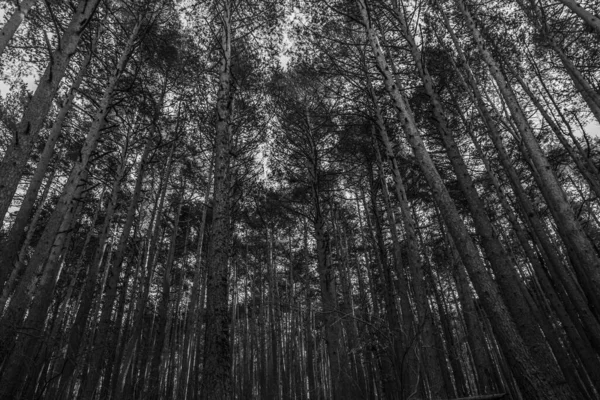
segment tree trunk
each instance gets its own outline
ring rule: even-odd
[[[73,195],[73,200],[62,216],[58,232],[54,237],[51,250],[46,260],[46,264],[38,281],[38,286],[29,311],[24,322],[19,324],[19,331],[25,333],[16,337],[15,344],[9,356],[2,365],[2,374],[0,380],[0,399],[19,398],[22,384],[30,372],[36,368],[33,360],[45,336],[44,327],[48,314],[48,309],[52,303],[52,296],[63,264],[59,259],[65,243],[70,235],[77,217],[77,213],[81,208],[80,198],[86,183],[76,186]],[[83,171],[83,182],[87,177],[87,171]]]
[[[477,317],[478,313],[475,305],[466,270],[461,263],[458,255],[451,238],[448,238],[448,242],[447,246],[451,247],[450,252],[452,256],[451,260],[454,267],[454,275],[456,282],[456,286],[467,330],[467,338],[475,366],[478,386],[479,390],[479,394],[486,394],[500,388],[494,386],[494,368],[481,324]]]
[[[385,87],[393,101],[394,107],[402,122],[407,139],[411,146],[421,170],[433,191],[433,195],[444,217],[445,222],[456,244],[467,269],[490,317],[495,321],[494,328],[498,338],[524,393],[531,399],[563,398],[562,394],[555,392],[548,377],[538,369],[516,328],[495,284],[486,270],[477,250],[455,206],[452,201],[416,127],[414,117],[393,77],[381,47],[372,27],[364,0],[357,0],[369,42],[371,46],[378,69],[384,79]]]
[[[44,177],[54,154],[54,148],[57,141],[61,135],[64,122],[68,113],[72,107],[76,93],[81,84],[89,66],[94,49],[87,54],[82,63],[78,74],[69,90],[67,98],[64,104],[61,108],[53,124],[51,131],[41,155],[40,159],[10,231],[0,246],[0,287],[3,285],[10,268],[14,262],[23,262],[23,260],[16,259],[27,234],[26,228],[31,215],[32,210]]]
[[[21,2],[16,2],[16,8],[10,18],[5,24],[0,32],[0,61],[8,44],[11,40],[18,29],[20,25],[26,17],[28,13],[31,8],[38,0],[24,0]]]
[[[99,259],[104,253],[106,243],[100,239],[96,247],[94,260],[90,266],[88,266],[85,277],[85,288],[90,290],[87,292],[81,292],[78,303],[77,316],[84,305],[87,296],[91,296],[94,292],[95,278],[91,286],[87,283],[90,279],[90,275],[94,273],[95,267],[102,262],[100,259],[96,264],[96,255],[100,253]],[[65,365],[64,358],[69,356],[74,357],[69,352],[69,346],[71,342],[69,335],[64,346],[66,351],[62,351],[63,346],[61,346],[61,353],[56,361],[54,365],[53,375],[59,377],[55,385],[57,388],[61,378],[66,376],[63,374]],[[104,201],[105,190],[103,190],[100,199],[100,203],[97,207],[89,229],[83,249],[87,248],[92,236],[95,231],[95,227]],[[81,254],[77,265],[74,271],[79,271],[84,261],[85,250]],[[113,195],[106,211],[106,216],[110,213],[113,197],[116,205],[115,185],[113,185]],[[107,231],[111,220],[105,217],[105,219],[101,233]],[[48,392],[49,398],[57,398],[56,387]],[[77,339],[84,337],[83,327],[78,330]],[[75,318],[75,322],[71,327],[71,334],[76,330],[77,318]],[[77,281],[79,273],[75,273],[72,278],[73,284]],[[74,364],[74,360],[67,358],[70,362]],[[71,376],[67,376],[67,380]]]
[[[369,185],[370,203],[372,214],[372,219],[370,218],[366,202],[365,203],[365,213],[367,225],[370,232],[379,274],[379,281],[381,290],[385,316],[387,320],[389,329],[393,332],[397,332],[398,336],[390,339],[388,343],[380,343],[381,374],[384,392],[387,399],[393,400],[398,399],[402,388],[397,385],[401,380],[397,374],[397,370],[401,372],[401,363],[399,355],[403,354],[401,341],[399,319],[396,304],[388,257],[385,245],[381,218],[377,198],[378,186],[375,179],[371,164],[369,164],[367,169]],[[379,294],[379,291],[372,294]]]
[[[594,29],[597,35],[600,35],[600,19],[584,8],[579,5],[578,3],[573,0],[559,0],[561,3],[570,9],[586,23],[589,27]]]
[[[4,311],[8,298],[13,292],[18,284],[21,277],[27,266],[25,259],[29,245],[37,228],[41,216],[52,185],[54,181],[55,171],[52,171],[48,177],[47,182],[40,199],[35,213],[26,230],[26,234],[17,259],[16,264],[6,282],[2,291],[2,296],[0,299],[0,311]],[[10,250],[5,247],[7,254]]]
[[[160,382],[160,369],[164,345],[167,332],[167,321],[169,312],[171,283],[171,271],[173,267],[177,236],[181,211],[183,205],[185,182],[182,186],[182,191],[179,197],[178,205],[175,213],[174,224],[166,264],[164,268],[161,298],[158,307],[158,311],[156,327],[156,340],[155,340],[150,373],[150,380],[146,397],[150,399],[159,399],[162,392]]]
[[[193,285],[192,287],[186,320],[186,328],[184,334],[184,339],[182,359],[182,367],[178,395],[180,399],[186,399],[189,387],[188,382],[191,369],[193,345],[192,344],[198,334],[198,308],[200,287],[204,285],[204,270],[202,267],[202,246],[203,246],[210,189],[212,182],[212,165],[208,177],[203,209],[201,223],[198,232],[198,241],[196,253],[196,262],[194,272]]]
[[[42,127],[68,66],[70,60],[78,48],[80,39],[92,17],[100,0],[80,0],[69,24],[61,38],[59,48],[53,52],[50,62],[40,80],[35,92],[25,108],[22,118],[18,126],[14,138],[6,152],[4,158],[0,164],[0,215],[0,220],[3,220],[8,210],[39,133]]]
[[[592,304],[597,314],[600,309],[600,259],[576,219],[572,208],[539,144],[511,87],[502,74],[496,61],[485,47],[482,37],[473,20],[461,0],[455,0],[472,33],[478,48],[498,86],[498,88],[506,102],[525,146],[539,176],[540,182],[540,189],[557,224],[558,232],[565,243],[572,259],[576,261],[573,266],[579,282]]]
[[[221,43],[222,49],[220,65],[219,88],[217,96],[217,111],[215,161],[215,178],[213,212],[213,218],[208,257],[209,264],[208,268],[206,320],[204,361],[201,400],[225,400],[230,398],[233,390],[231,373],[232,357],[230,345],[230,329],[231,317],[228,304],[229,288],[229,247],[231,240],[229,225],[230,177],[231,122],[233,115],[233,93],[231,70],[231,49],[232,33],[231,4],[227,0],[220,18],[223,24],[221,31]]]
[[[418,247],[418,240],[415,227],[415,223],[410,208],[398,162],[388,135],[374,91],[371,88],[371,94],[375,106],[377,126],[381,140],[385,148],[387,157],[391,165],[394,179],[394,185],[396,197],[399,203],[405,232],[408,257],[408,264],[412,278],[411,280],[414,293],[418,319],[416,326],[422,327],[419,333],[422,337],[423,369],[428,378],[433,398],[446,397],[447,393],[442,378],[441,363],[436,354],[434,332],[432,317],[428,306],[424,282],[423,268],[420,253]],[[415,334],[415,331],[407,334]]]
[[[98,247],[94,256],[92,266],[86,278],[84,289],[79,308],[69,335],[69,340],[66,355],[62,369],[60,388],[59,395],[63,397],[68,397],[67,388],[67,384],[76,367],[75,361],[79,356],[79,350],[82,342],[84,330],[86,326],[94,295],[99,299],[102,294],[103,284],[98,288],[101,290],[94,290],[98,276],[106,242],[108,238],[108,232],[110,220],[116,206],[122,177],[117,177],[114,184],[110,205],[105,217],[105,223],[101,232]],[[141,160],[131,201],[129,205],[127,214],[117,250],[118,254],[128,239],[133,222],[135,211],[140,199],[143,179],[147,160],[150,148],[149,144],[147,144]],[[124,174],[125,170],[123,168],[121,174]],[[119,259],[116,258],[113,262]]]
[[[124,71],[130,55],[133,50],[137,34],[141,26],[141,21],[135,27],[123,52],[104,92],[103,97],[79,154],[79,158],[73,167],[60,199],[38,243],[23,277],[16,291],[2,320],[5,326],[2,330],[2,338],[8,346],[14,339],[15,331],[14,327],[19,327],[29,304],[29,300],[34,295],[36,282],[35,274],[46,262],[48,256],[53,249],[53,244],[59,232],[63,218],[76,201],[76,194],[78,189],[85,180],[87,165],[101,135],[112,101],[112,97],[118,81]],[[42,308],[47,308],[50,304],[41,304]]]
[[[556,365],[535,318],[531,318],[533,311],[528,305],[521,288],[520,279],[517,275],[513,264],[501,243],[486,212],[484,205],[476,190],[466,165],[455,141],[449,129],[445,111],[440,98],[433,86],[433,82],[426,67],[422,62],[423,57],[409,29],[402,10],[398,9],[398,20],[411,50],[417,69],[433,107],[433,115],[434,123],[441,137],[454,170],[459,184],[469,206],[476,231],[482,240],[482,245],[495,273],[497,281],[507,305],[527,346],[540,367],[545,369],[545,373],[549,376],[555,376],[553,382],[564,382],[557,365]]]
[[[589,184],[591,190],[600,198],[600,182],[594,174],[594,172],[589,170],[588,164],[595,168],[592,163],[588,162],[584,163],[574,151],[563,135],[561,130],[552,119],[537,97],[519,75],[520,74],[514,74],[519,84],[548,124],[575,164],[583,177]]]
[[[582,295],[566,266],[561,262],[561,258],[536,210],[521,184],[520,178],[513,165],[503,144],[501,135],[483,99],[482,95],[474,78],[454,32],[445,14],[441,13],[447,30],[453,41],[464,71],[457,70],[459,78],[478,110],[487,128],[487,132],[496,150],[496,154],[507,176],[520,205],[524,219],[531,227],[535,238],[539,243],[550,274],[556,282],[565,288],[570,298],[563,298],[564,304],[568,306],[572,302],[577,306],[577,313],[571,314],[575,319],[579,313],[587,335],[597,349],[600,342],[600,326],[596,317],[592,314],[587,301]]]

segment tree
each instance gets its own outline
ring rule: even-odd
[[[599,140],[594,127],[600,108],[596,92],[599,54],[594,3],[507,1],[348,0],[299,2],[214,0],[183,2],[89,0],[76,3],[25,1],[6,5],[0,47],[0,152],[3,158],[0,193],[3,223],[0,229],[0,398],[13,399],[261,398],[270,399],[475,399],[599,398],[600,326],[597,279],[600,255]]]

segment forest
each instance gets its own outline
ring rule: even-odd
[[[39,399],[62,400],[217,400],[250,399],[283,400],[592,400],[600,398],[600,0],[537,0],[0,0],[0,400]]]

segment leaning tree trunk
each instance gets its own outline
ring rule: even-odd
[[[596,311],[600,308],[600,258],[578,223],[573,210],[559,182],[542,150],[524,113],[511,87],[500,70],[496,61],[486,48],[483,39],[470,14],[461,0],[456,0],[456,4],[464,17],[472,33],[480,53],[497,83],[498,88],[506,102],[532,162],[539,176],[540,182],[540,189],[556,222],[558,232],[565,243],[568,251],[574,261],[573,266],[579,282]]]
[[[16,8],[10,18],[5,24],[0,32],[0,61],[8,44],[11,40],[21,24],[26,17],[28,13],[31,8],[38,0],[25,0],[21,2],[16,2]]]
[[[10,231],[0,246],[0,287],[3,285],[10,267],[16,262],[24,262],[16,258],[28,232],[26,228],[31,215],[32,210],[44,177],[54,154],[54,147],[62,132],[64,122],[68,113],[72,107],[75,96],[87,72],[94,49],[87,54],[82,63],[78,74],[70,88],[65,102],[59,111],[43,150],[40,159]]]
[[[62,264],[59,259],[66,241],[70,234],[77,217],[76,215],[83,204],[79,201],[86,183],[81,183],[74,188],[73,196],[68,208],[61,214],[62,218],[58,221],[60,229],[57,234],[53,236],[52,248],[45,260],[46,264],[38,281],[38,286],[31,306],[25,321],[20,326],[19,331],[28,333],[16,337],[16,343],[9,356],[3,363],[0,381],[0,399],[19,398],[23,382],[31,371],[35,369],[33,360],[40,344],[45,336],[44,325],[48,315],[48,309],[52,301],[52,296],[61,270]],[[82,174],[84,178],[88,176],[86,170]]]
[[[89,23],[98,5],[101,0],[80,0],[69,24],[61,38],[59,48],[53,52],[50,62],[40,80],[35,92],[25,108],[21,121],[18,125],[12,142],[6,152],[4,158],[0,164],[0,220],[3,220],[8,210],[39,133],[41,129],[67,69],[70,60],[77,50],[81,37]],[[0,266],[1,269],[7,266]]]
[[[173,266],[177,237],[179,221],[184,200],[185,183],[183,183],[175,215],[172,234],[166,264],[164,268],[161,298],[158,307],[157,323],[155,324],[156,334],[150,372],[150,380],[146,397],[150,399],[157,399],[161,398],[162,389],[160,383],[160,369],[167,330],[167,321],[169,310],[171,283],[171,271]]]
[[[56,171],[53,170],[48,177],[47,181],[39,201],[36,212],[35,212],[31,221],[28,225],[26,234],[17,259],[16,264],[13,269],[5,284],[0,297],[0,310],[4,310],[8,297],[12,294],[19,282],[20,278],[27,266],[25,262],[27,251],[32,240],[40,219],[52,185],[53,184]]]
[[[364,0],[356,0],[359,7],[369,43],[372,49],[377,67],[384,80],[385,87],[393,101],[393,105],[403,124],[407,139],[412,148],[420,168],[433,191],[434,198],[438,204],[448,228],[457,246],[462,258],[488,314],[495,321],[494,328],[499,341],[519,382],[521,389],[529,399],[555,399],[562,398],[562,394],[557,393],[553,388],[549,378],[538,369],[522,339],[500,295],[499,291],[485,267],[473,242],[428,152],[417,128],[413,114],[393,77],[369,18],[369,14]]]
[[[415,222],[412,216],[397,158],[388,134],[377,98],[367,75],[367,82],[375,111],[376,123],[380,138],[384,146],[387,157],[391,165],[394,181],[395,194],[399,203],[406,237],[408,267],[412,276],[412,285],[414,290],[418,321],[417,326],[422,326],[422,347],[424,371],[428,378],[432,395],[436,397],[446,397],[445,391],[442,380],[442,372],[439,367],[440,362],[437,358],[434,342],[434,333],[432,317],[427,306],[427,299],[424,285],[423,268],[418,246],[418,240],[415,227]]]
[[[445,110],[441,100],[433,85],[433,81],[423,60],[423,56],[412,35],[401,8],[397,8],[397,20],[403,32],[403,36],[408,43],[419,75],[432,105],[434,124],[438,130],[461,189],[464,194],[472,216],[476,232],[481,238],[481,244],[492,267],[506,304],[525,342],[540,368],[544,368],[544,373],[552,377],[558,387],[564,380],[536,320],[545,317],[537,313],[529,306],[524,294],[521,282],[514,265],[504,248],[486,212],[485,207],[475,187],[467,167],[452,134],[449,129]],[[565,385],[561,390],[569,391],[569,387]],[[533,313],[536,318],[530,318]]]
[[[97,283],[100,267],[108,238],[109,229],[112,215],[117,205],[117,200],[119,195],[122,176],[118,176],[115,181],[113,187],[109,207],[107,210],[103,227],[99,237],[99,240],[90,269],[86,277],[78,310],[73,323],[70,329],[65,358],[62,362],[60,381],[58,385],[58,393],[56,397],[66,395],[67,386],[72,375],[76,367],[76,361],[79,357],[80,348],[84,337],[84,332],[89,316],[95,294],[99,298],[102,293],[95,289]],[[128,238],[133,220],[134,214],[140,198],[145,165],[150,147],[147,145],[141,161],[131,202],[130,203],[121,239]],[[121,165],[123,174],[125,165]]]
[[[569,8],[569,9],[583,20],[589,27],[594,29],[599,36],[600,34],[600,18],[599,18],[581,6],[573,0],[559,0],[562,4]]]
[[[587,336],[597,349],[600,342],[600,326],[597,319],[593,314],[586,300],[565,265],[561,262],[561,258],[535,208],[521,184],[518,174],[513,165],[503,144],[500,132],[490,113],[472,73],[458,40],[445,14],[440,12],[447,30],[453,40],[462,68],[457,69],[457,75],[479,113],[487,129],[488,134],[496,150],[497,156],[507,176],[517,198],[524,219],[530,226],[541,250],[550,274],[556,284],[563,286],[569,296],[562,299],[566,306],[575,305],[577,309],[577,313],[572,313],[572,317],[576,319],[578,314]],[[558,293],[563,293],[562,288]]]
[[[130,55],[133,50],[135,42],[141,23],[137,23],[131,36],[106,87],[95,116],[79,155],[79,159],[75,164],[66,183],[63,193],[42,234],[23,277],[2,319],[3,326],[0,336],[8,347],[13,342],[17,327],[20,326],[31,299],[36,290],[36,273],[46,262],[47,258],[51,251],[55,239],[60,232],[61,221],[76,200],[75,195],[83,179],[88,163],[103,130],[107,115],[111,106],[113,94],[120,77],[124,71]],[[41,307],[48,309],[49,304],[42,304]]]
[[[122,359],[119,366],[120,373],[116,388],[116,392],[117,398],[122,397],[128,373],[132,363],[135,349],[138,345],[144,324],[145,309],[155,265],[154,262],[157,251],[162,221],[163,209],[171,168],[175,145],[173,145],[165,167],[162,173],[158,195],[156,199],[152,218],[147,233],[150,237],[147,248],[144,252],[142,259],[142,271],[147,270],[142,291],[135,307],[135,314],[131,330],[131,334],[124,348]],[[132,224],[136,206],[132,202],[129,209],[127,222],[129,219],[130,214]],[[123,251],[125,250],[126,240],[123,243]],[[117,258],[120,253],[117,249]],[[121,240],[118,247],[121,248]]]
[[[200,287],[204,285],[203,277],[204,275],[202,265],[202,251],[208,206],[207,205],[210,193],[210,187],[212,183],[212,166],[211,166],[205,191],[205,205],[203,209],[201,222],[198,233],[198,241],[196,253],[196,262],[194,272],[193,284],[190,297],[190,301],[186,318],[186,328],[184,331],[184,341],[182,359],[182,368],[178,390],[178,395],[180,399],[186,399],[189,388],[188,380],[190,379],[191,365],[193,360],[192,353],[194,347],[193,342],[198,334],[198,308]]]

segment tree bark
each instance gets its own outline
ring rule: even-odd
[[[469,172],[452,134],[449,129],[445,111],[438,93],[434,90],[432,78],[423,62],[423,56],[416,43],[409,29],[401,9],[397,8],[397,17],[405,38],[409,44],[418,71],[433,108],[433,115],[434,123],[440,135],[459,184],[469,206],[477,234],[481,237],[481,244],[494,271],[500,289],[507,305],[527,346],[540,367],[550,376],[557,376],[551,381],[558,382],[564,382],[560,372],[546,343],[536,319],[544,317],[540,315],[535,316],[534,310],[529,307],[522,290],[520,281],[513,264],[501,243],[486,212],[485,207],[471,179]],[[536,317],[531,319],[532,314]]]
[[[38,280],[38,286],[29,311],[24,322],[19,324],[19,328],[14,334],[21,333],[16,338],[14,348],[11,348],[10,356],[3,362],[0,382],[0,399],[19,398],[22,386],[29,373],[35,369],[34,358],[45,334],[44,325],[48,316],[48,309],[52,302],[52,296],[63,264],[59,259],[65,243],[70,235],[82,204],[77,201],[81,196],[86,183],[83,183],[74,188],[73,199],[60,220],[60,229],[54,237],[52,248],[47,257],[45,266]],[[87,171],[83,172],[84,182],[87,177]]]
[[[374,105],[377,129],[380,138],[384,146],[387,158],[390,162],[394,180],[394,185],[396,197],[399,203],[405,232],[408,257],[407,258],[409,268],[412,278],[412,284],[415,295],[415,300],[418,320],[416,326],[422,326],[421,334],[423,343],[422,348],[424,359],[424,370],[428,376],[433,396],[441,397],[446,395],[442,386],[440,363],[436,356],[434,342],[434,335],[431,316],[428,310],[425,292],[421,258],[418,247],[418,239],[416,234],[415,225],[409,205],[397,158],[390,140],[375,93],[368,77],[367,77],[370,94]],[[403,271],[397,271],[398,279]],[[415,332],[406,332],[407,335],[411,335]]]
[[[493,119],[480,91],[456,36],[445,14],[441,13],[447,30],[453,40],[462,68],[457,69],[459,79],[476,107],[487,129],[488,134],[496,150],[496,154],[508,178],[521,210],[525,221],[531,227],[534,238],[538,243],[551,276],[556,284],[564,287],[569,297],[562,300],[567,307],[572,303],[577,307],[577,313],[571,313],[575,319],[579,313],[586,334],[597,350],[600,343],[600,326],[596,317],[589,308],[588,301],[584,297],[568,270],[568,265],[563,264],[561,256],[552,242],[548,232],[537,211],[521,184],[519,176],[512,163],[504,146],[499,129]],[[559,294],[563,292],[559,288]]]
[[[21,2],[16,4],[16,8],[10,18],[5,24],[0,32],[0,61],[8,44],[11,40],[21,24],[26,17],[28,13],[31,8],[38,0],[24,0]]]
[[[70,331],[66,353],[61,371],[59,395],[63,398],[68,397],[67,384],[76,367],[75,361],[79,356],[80,348],[89,316],[94,294],[98,299],[102,294],[103,285],[99,285],[99,290],[93,290],[96,286],[109,231],[109,223],[116,207],[119,194],[122,176],[118,176],[114,184],[109,207],[106,212],[105,221],[91,267],[86,278],[81,300],[75,319]],[[136,208],[139,202],[144,174],[150,146],[147,144],[140,163],[133,194],[129,207],[119,243],[126,242],[129,236]],[[125,172],[123,168],[121,175]]]
[[[119,366],[120,372],[119,378],[116,389],[116,398],[122,397],[127,376],[135,355],[135,350],[140,340],[140,336],[143,332],[146,303],[155,267],[154,263],[160,237],[160,232],[162,221],[163,208],[170,175],[175,142],[170,151],[166,165],[161,174],[160,184],[147,234],[150,238],[142,258],[142,271],[147,270],[145,278],[139,277],[144,280],[143,287],[135,306],[135,314],[130,336],[124,348],[122,359]],[[132,199],[128,213],[127,221],[133,223],[133,219],[138,201],[134,203]],[[123,245],[122,252],[117,251],[117,257],[125,251],[126,240],[123,240]],[[126,222],[123,233],[129,230]],[[142,178],[138,177],[141,189]]]
[[[600,33],[600,19],[584,8],[579,5],[578,3],[573,0],[559,0],[562,4],[569,8],[569,9],[583,20],[589,27],[594,29],[598,35]]]
[[[232,355],[230,345],[230,330],[231,316],[228,305],[229,287],[229,245],[231,241],[229,216],[230,202],[230,156],[234,90],[231,77],[232,4],[227,0],[222,10],[221,49],[219,88],[217,95],[217,110],[215,160],[215,172],[213,218],[208,257],[209,264],[208,269],[205,341],[204,348],[204,361],[201,400],[225,400],[230,398],[233,390],[231,373]]]
[[[52,185],[54,181],[55,171],[52,171],[47,179],[46,185],[41,196],[35,213],[26,230],[26,234],[17,259],[16,264],[6,282],[2,291],[2,295],[0,299],[0,310],[4,311],[6,303],[9,297],[13,292],[18,284],[20,278],[27,266],[25,262],[26,254],[30,243],[36,230],[41,216]]]
[[[533,164],[539,176],[540,182],[540,189],[557,224],[557,230],[566,245],[570,255],[575,262],[573,266],[580,284],[593,305],[592,310],[597,313],[600,308],[600,259],[576,219],[572,208],[550,165],[533,133],[532,129],[512,89],[500,70],[498,65],[492,55],[485,47],[483,39],[470,14],[461,0],[456,0],[457,5],[464,17],[472,33],[478,48],[492,75],[497,83],[499,90],[505,100]]]
[[[98,5],[101,0],[80,0],[69,24],[60,41],[59,48],[52,54],[50,62],[40,80],[36,90],[26,107],[13,139],[0,165],[0,216],[0,220],[3,220],[10,206],[11,202],[29,158],[36,140],[41,129],[64,76],[70,60],[77,50],[80,39],[91,19]]]
[[[210,189],[212,182],[212,164],[211,166],[207,182],[204,202],[205,204],[203,209],[201,223],[198,232],[198,241],[196,253],[196,262],[194,272],[193,284],[186,319],[186,328],[184,332],[184,341],[182,359],[181,381],[178,388],[179,398],[186,399],[189,387],[188,381],[190,378],[191,364],[193,360],[192,354],[193,348],[193,343],[198,334],[198,308],[200,287],[204,285],[204,268],[202,268],[202,246],[203,246]]]
[[[372,49],[377,67],[384,80],[385,87],[393,101],[393,105],[402,123],[408,141],[412,148],[420,168],[433,191],[433,195],[444,217],[445,222],[456,244],[467,269],[490,317],[495,321],[494,328],[498,338],[525,395],[532,399],[563,398],[562,394],[556,392],[545,374],[538,369],[522,339],[494,283],[486,270],[477,250],[455,206],[452,201],[416,127],[414,117],[392,75],[379,42],[372,27],[364,0],[356,0],[358,5],[369,43]]]
[[[158,307],[158,311],[156,327],[156,336],[151,364],[150,375],[150,382],[148,386],[146,397],[150,399],[157,399],[161,398],[162,389],[160,383],[160,368],[163,355],[163,351],[167,330],[167,321],[169,312],[171,284],[171,271],[173,267],[177,236],[182,206],[183,206],[185,184],[184,182],[180,194],[177,208],[175,212],[174,224],[166,263],[163,273],[163,279],[161,297]]]
[[[87,72],[94,49],[87,54],[82,63],[78,74],[70,88],[65,102],[59,111],[43,150],[40,159],[10,231],[0,246],[0,288],[3,284],[14,263],[22,263],[24,260],[16,259],[27,234],[26,227],[31,215],[32,210],[39,190],[44,177],[54,154],[54,147],[62,132],[63,125],[67,115],[72,107],[75,96]]]
[[[36,281],[35,277],[36,271],[43,266],[52,249],[54,241],[59,233],[63,217],[76,201],[75,195],[82,182],[85,181],[86,169],[91,156],[95,149],[112,102],[112,97],[120,77],[124,71],[130,55],[133,50],[136,37],[142,24],[138,23],[135,27],[132,34],[104,91],[103,97],[79,154],[79,158],[73,167],[60,199],[37,245],[22,279],[16,291],[2,320],[3,326],[1,336],[8,346],[14,339],[15,328],[19,326],[36,289],[35,285]],[[48,307],[50,304],[42,304],[41,307]]]

